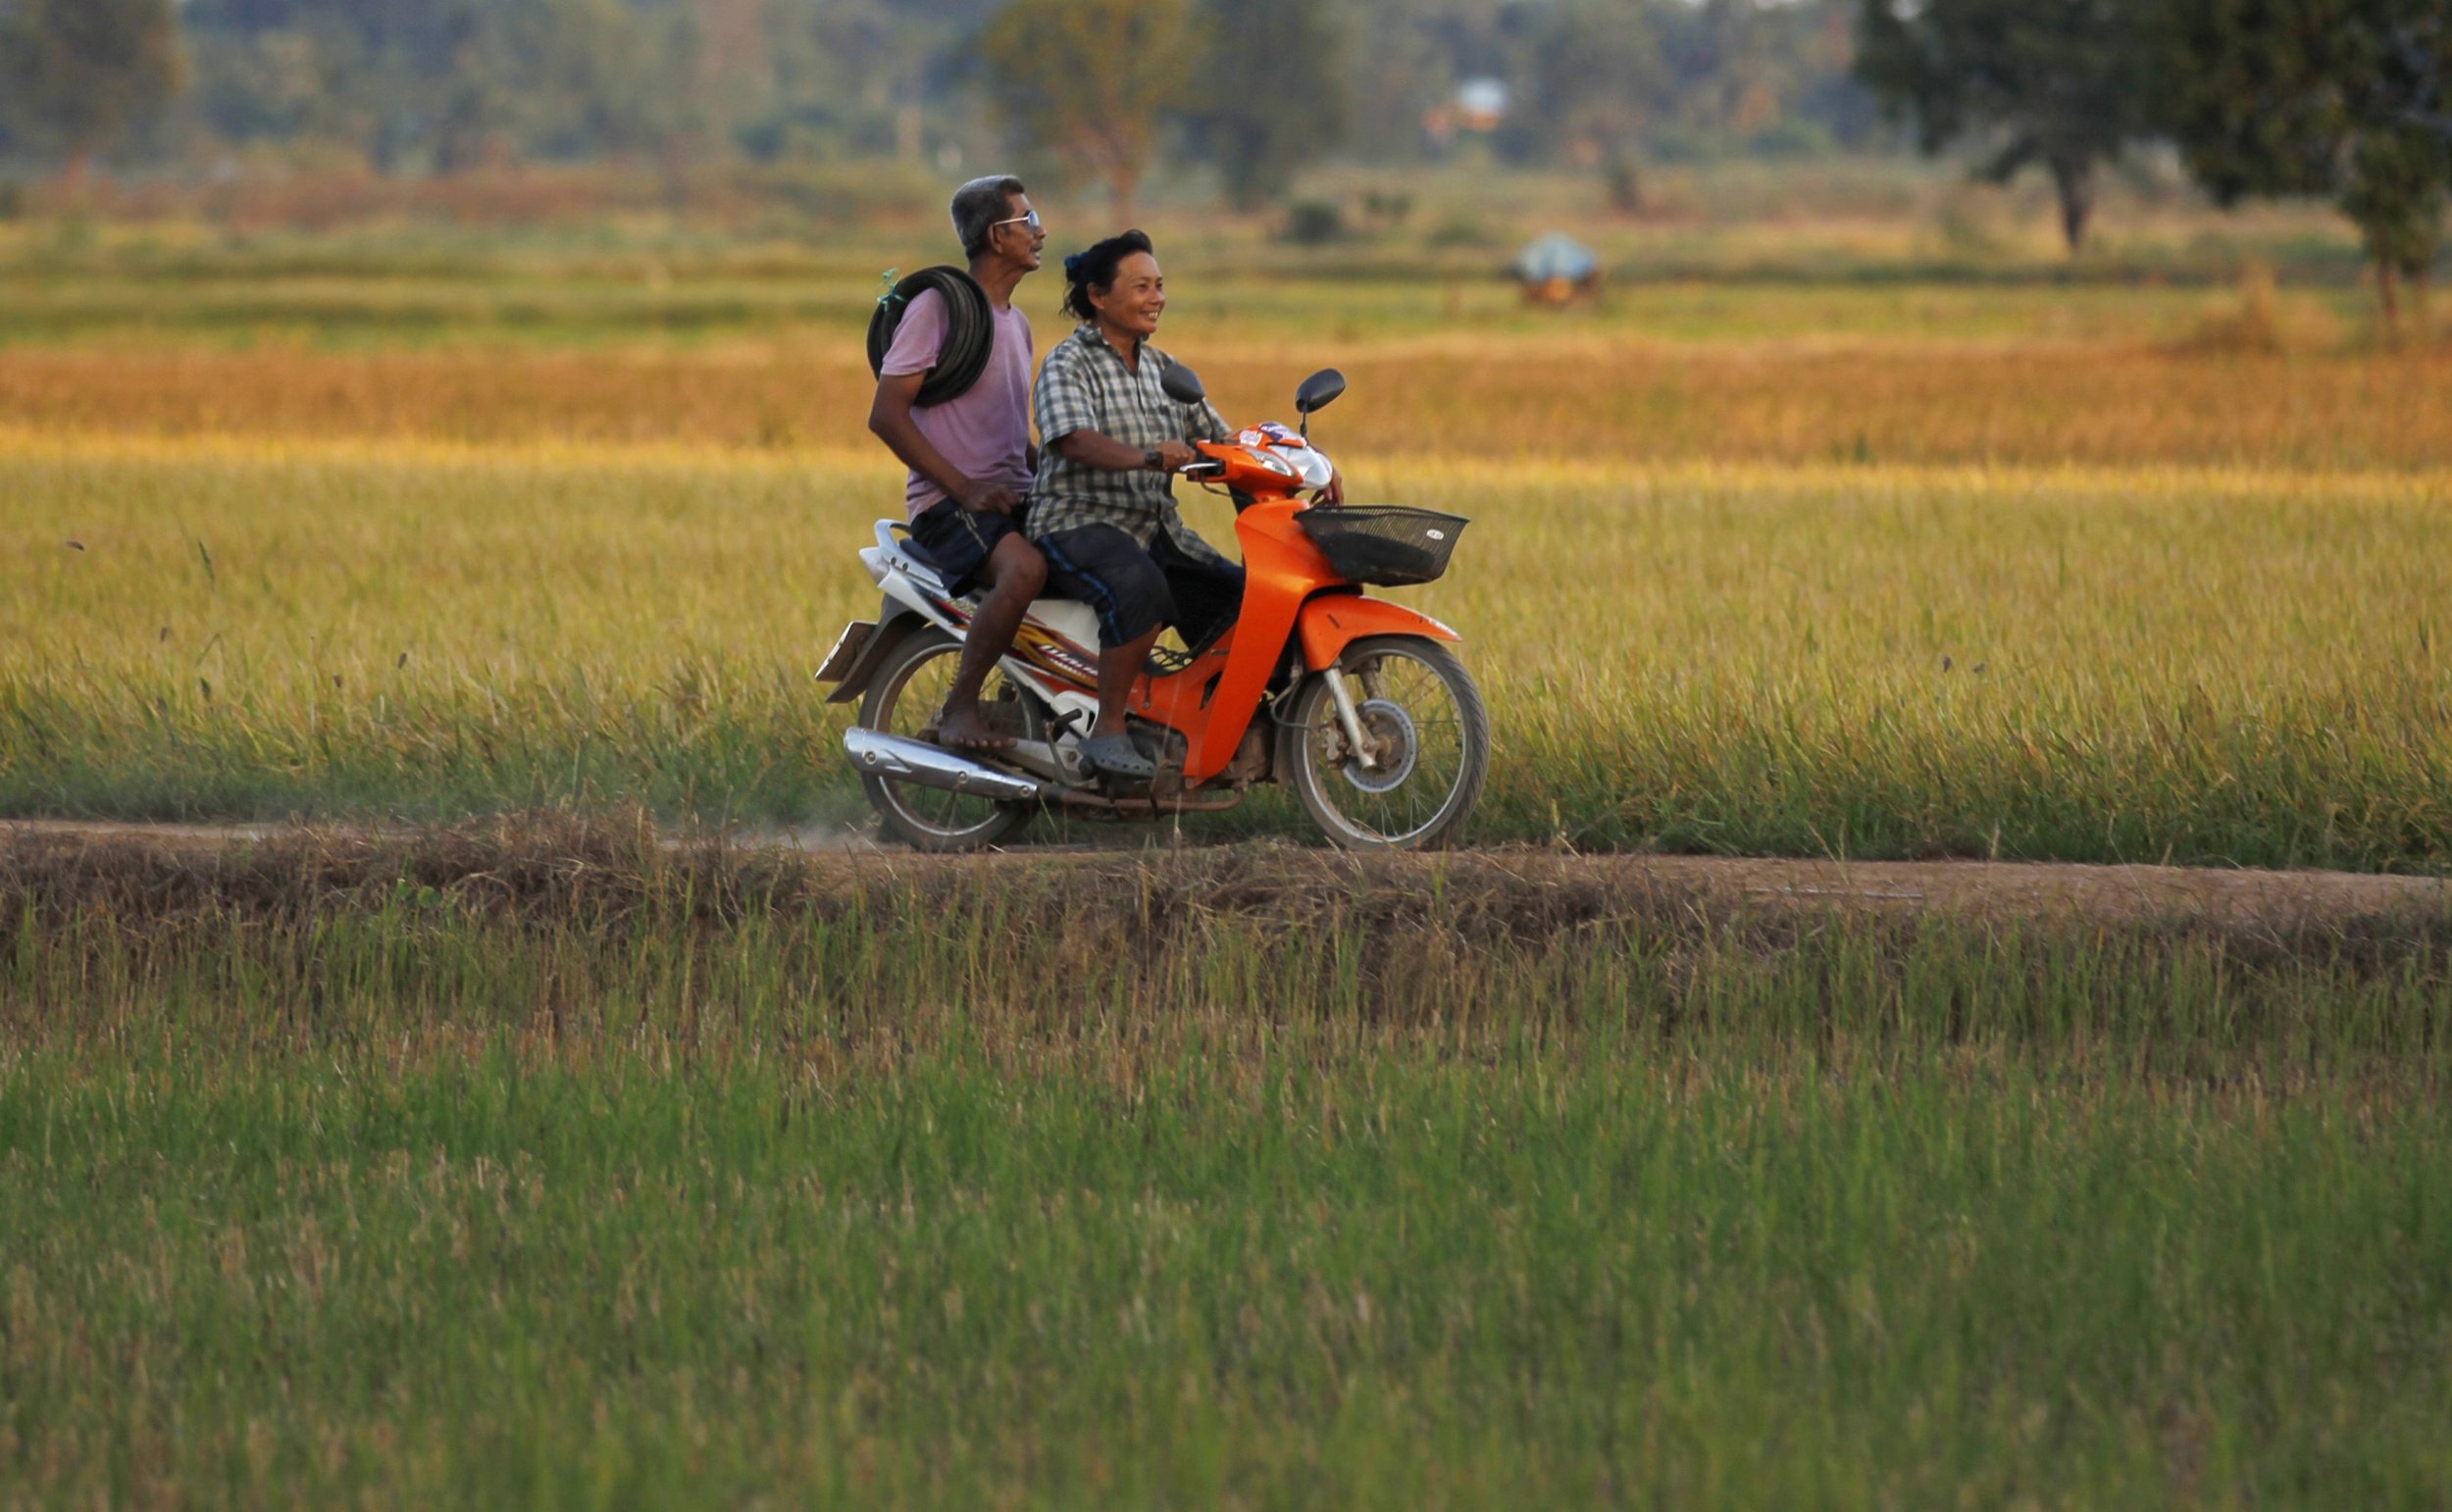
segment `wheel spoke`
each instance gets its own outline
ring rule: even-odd
[[[1360,768],[1350,752],[1344,762],[1321,768],[1313,792],[1350,829],[1380,843],[1403,843],[1438,824],[1473,768],[1466,724],[1458,696],[1437,665],[1401,649],[1386,649],[1347,668],[1362,684],[1366,704],[1381,705],[1380,713],[1365,713],[1366,731],[1374,740],[1389,742],[1388,759],[1402,774],[1392,787],[1379,788],[1389,770],[1384,767]],[[1340,744],[1333,732],[1342,729],[1332,710],[1323,706],[1311,750],[1320,754]]]

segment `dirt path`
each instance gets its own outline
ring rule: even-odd
[[[1348,864],[1365,867],[1377,882],[1452,887],[1479,877],[1513,890],[1599,886],[1617,895],[1669,892],[1706,895],[1721,906],[1817,912],[1869,908],[1885,912],[1942,912],[2006,921],[2047,917],[2123,924],[2147,920],[2198,920],[2237,931],[2341,928],[2393,915],[2452,915],[2452,880],[2310,871],[2220,870],[2157,866],[1959,861],[1893,862],[1629,855],[1576,855],[1534,849],[1476,850],[1350,862],[1332,852],[1287,847],[1287,869],[1306,873]],[[923,856],[835,830],[738,832],[727,842],[759,849],[797,850],[825,864],[911,873],[985,867],[1029,867],[1128,859],[1138,847],[1047,847],[958,859]],[[0,846],[145,847],[193,854],[297,834],[284,827],[162,825],[59,821],[0,821]],[[317,831],[343,845],[414,838],[415,831]]]

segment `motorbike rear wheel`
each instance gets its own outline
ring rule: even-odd
[[[1365,767],[1351,746],[1325,676],[1314,676],[1301,689],[1282,731],[1278,770],[1333,843],[1349,849],[1394,851],[1435,848],[1450,842],[1473,810],[1488,777],[1491,738],[1488,718],[1478,687],[1454,654],[1436,642],[1415,636],[1384,636],[1355,641],[1338,659],[1376,764]]]
[[[861,781],[869,800],[889,833],[917,849],[933,852],[957,852],[985,848],[1006,841],[1029,822],[1038,805],[1000,801],[863,773]],[[859,725],[865,729],[917,739],[933,728],[957,670],[964,643],[939,628],[912,631],[875,673],[862,704]],[[1017,715],[1021,729],[1009,731],[1022,738],[1040,738],[1040,723],[1028,693],[1007,681],[1000,670],[990,674],[981,699],[984,712]]]

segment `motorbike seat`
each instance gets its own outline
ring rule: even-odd
[[[1064,639],[1093,660],[1099,644],[1097,615],[1090,605],[1069,598],[1042,597],[1029,606],[1028,622]],[[877,521],[875,554],[882,554],[883,562],[933,591],[943,593],[947,591],[942,571],[910,537],[903,523],[895,520]],[[959,601],[967,611],[976,609],[977,595]],[[873,553],[864,553],[864,558],[875,560]]]

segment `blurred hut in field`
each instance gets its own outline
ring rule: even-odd
[[[1528,302],[1561,308],[1598,295],[1602,279],[1601,261],[1593,251],[1562,232],[1551,232],[1531,243],[1516,258],[1510,269]]]

